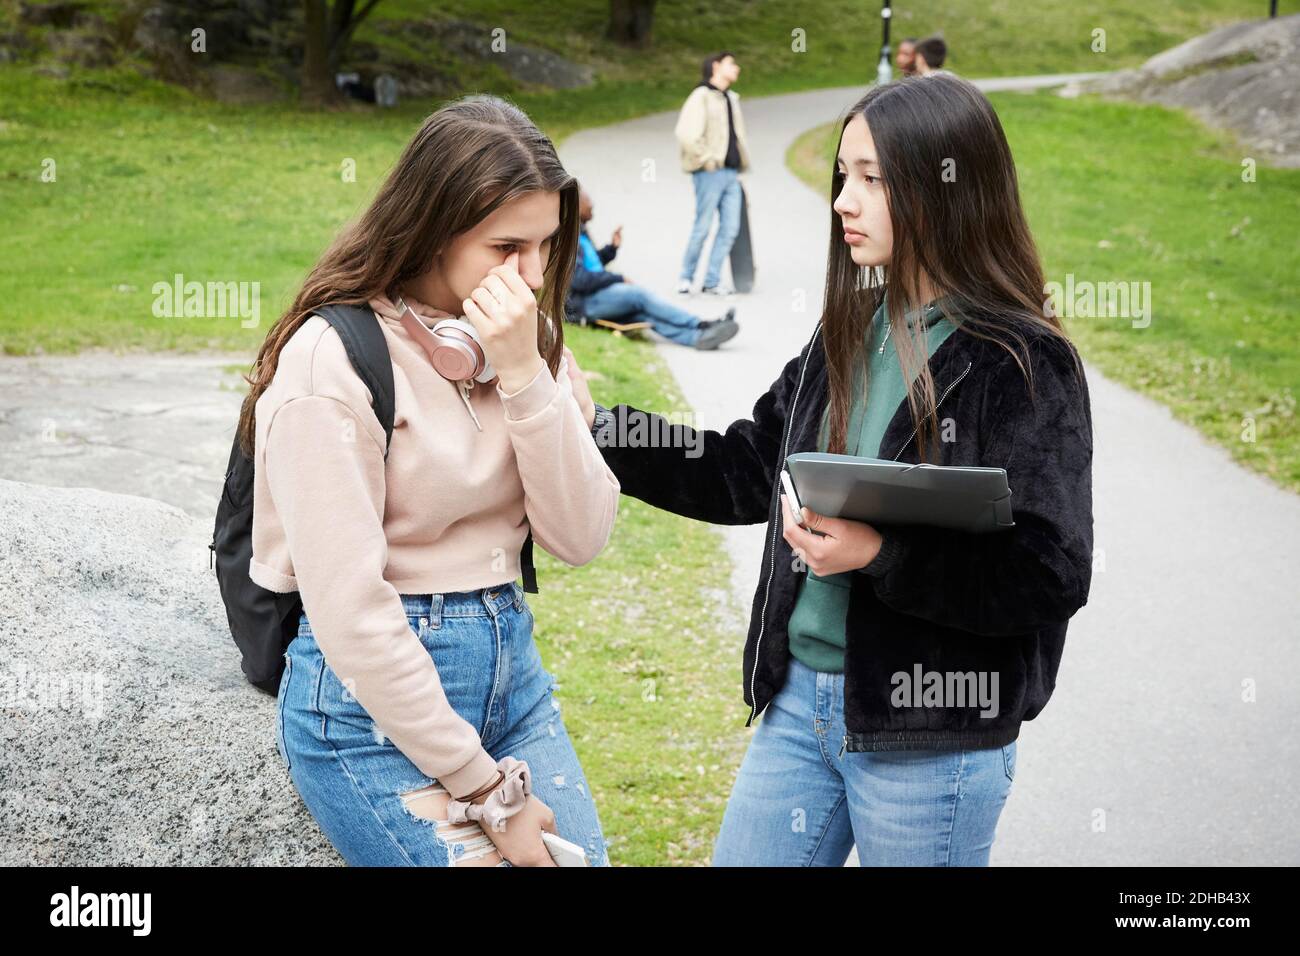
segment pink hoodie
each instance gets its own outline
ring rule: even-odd
[[[433,661],[408,622],[399,594],[461,591],[503,584],[520,577],[519,550],[530,526],[537,545],[571,566],[590,562],[605,547],[614,524],[620,487],[595,444],[576,401],[563,358],[557,380],[545,367],[522,389],[509,395],[498,386],[473,385],[467,393],[438,374],[386,298],[370,302],[380,319],[393,361],[396,415],[388,459],[384,461],[385,434],[370,404],[370,393],[352,367],[339,336],[323,318],[314,314],[285,342],[271,383],[256,403],[254,514],[250,578],[275,592],[298,590],[323,657],[384,734],[427,775],[436,779],[455,797],[470,793],[493,778],[497,763],[483,747],[476,729],[451,709]]]

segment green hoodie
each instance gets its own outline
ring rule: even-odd
[[[906,387],[892,335],[887,335],[886,301],[883,297],[868,330],[866,354],[870,367],[866,402],[861,401],[862,361],[855,361],[853,395],[846,435],[846,454],[879,458],[881,438],[897,409],[906,399]],[[799,590],[788,628],[790,653],[807,666],[818,671],[839,672],[843,670],[846,618],[853,571],[820,577],[809,570],[800,582]],[[928,355],[932,355],[956,327],[944,312],[952,307],[949,299],[938,299],[924,310]],[[827,451],[829,408],[823,411],[818,451]],[[917,312],[906,317],[915,324]]]

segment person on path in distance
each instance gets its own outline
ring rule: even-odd
[[[710,252],[701,292],[725,296],[734,294],[734,288],[720,284],[721,269],[739,233],[742,196],[738,175],[750,169],[744,125],[738,94],[731,88],[739,76],[740,68],[731,52],[723,51],[706,58],[702,68],[703,78],[690,94],[681,108],[675,128],[683,170],[692,175],[695,195],[694,221],[683,260],[677,291],[683,294],[690,294],[704,242],[717,213],[719,224]]]

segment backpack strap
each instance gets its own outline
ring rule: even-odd
[[[386,441],[384,456],[386,462],[393,430],[395,415],[395,391],[391,356],[378,318],[368,305],[328,304],[313,310],[336,330],[355,369],[372,394],[374,411],[385,431]],[[524,590],[529,593],[538,593],[532,550],[533,539],[530,528],[521,549],[521,568]]]
[[[521,569],[524,591],[530,593],[538,593],[535,569],[533,563],[533,539],[530,529],[522,546],[521,553]]]
[[[374,411],[385,432],[386,440],[384,455],[386,461],[393,431],[395,415],[395,392],[391,356],[378,319],[368,306],[341,304],[328,304],[312,310],[330,323],[338,334],[353,366],[372,394]]]

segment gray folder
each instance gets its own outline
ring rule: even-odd
[[[940,466],[825,453],[804,452],[787,456],[787,467],[801,504],[820,514],[883,525],[919,524],[972,532],[990,532],[1014,527],[1010,490],[1004,468]]]

